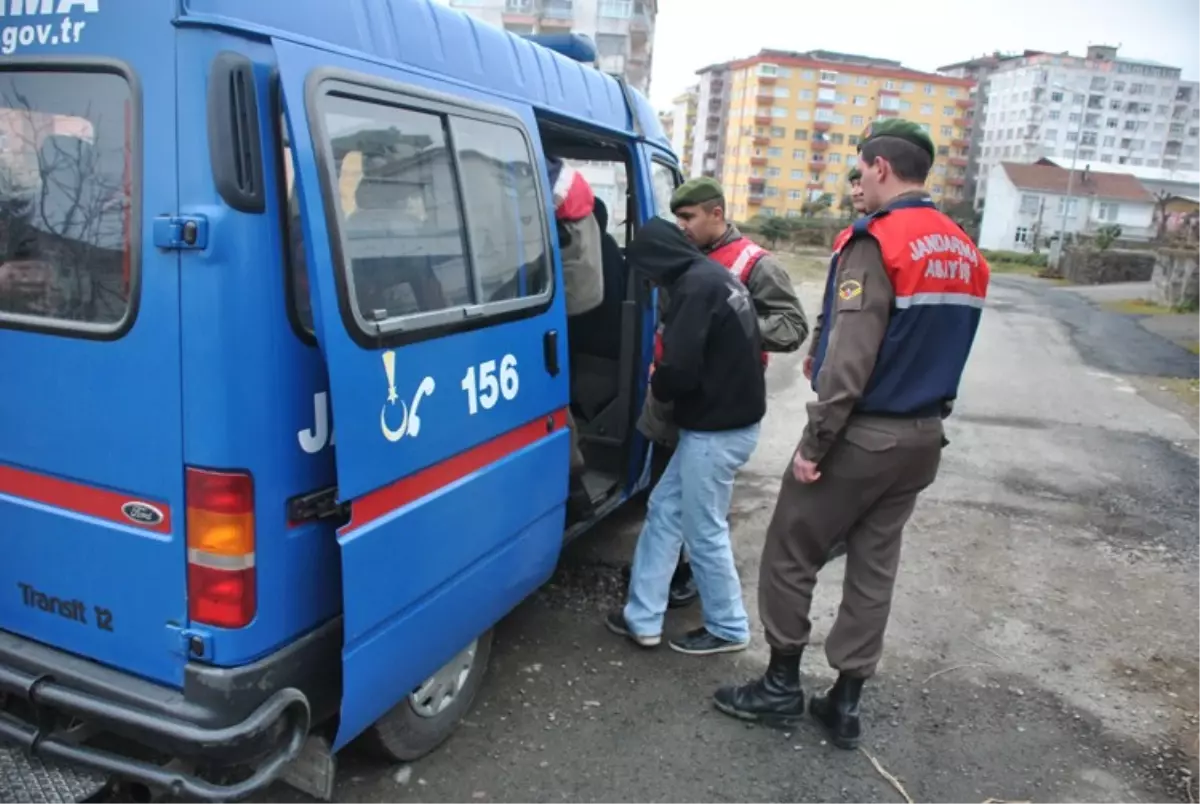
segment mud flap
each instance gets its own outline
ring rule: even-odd
[[[22,802],[37,804],[47,804],[51,802],[82,802],[91,800],[104,790],[108,782],[105,776],[86,769],[31,756],[18,746],[0,745],[0,804],[15,804]]]
[[[329,742],[321,736],[310,735],[305,742],[299,754],[283,768],[278,780],[321,801],[332,801],[336,769],[336,758],[333,754]]]

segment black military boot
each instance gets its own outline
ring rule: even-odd
[[[860,700],[864,679],[839,674],[835,683],[823,696],[814,696],[810,703],[810,713],[827,731],[834,745],[843,749],[852,750],[858,747],[861,734],[860,715]]]
[[[761,722],[772,726],[787,727],[795,725],[804,714],[804,697],[800,682],[799,670],[801,652],[786,654],[772,649],[767,670],[761,678],[744,685],[722,687],[714,694],[714,703],[717,709],[724,713],[740,719]]]

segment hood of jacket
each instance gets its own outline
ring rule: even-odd
[[[677,225],[656,216],[641,226],[626,250],[627,261],[633,269],[658,285],[669,285],[694,264],[706,258]]]

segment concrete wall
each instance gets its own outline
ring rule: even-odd
[[[1142,282],[1150,280],[1154,271],[1156,256],[1155,252],[1144,250],[1133,250],[1111,249],[1101,251],[1087,248],[1073,248],[1067,247],[1061,267],[1062,277],[1075,284],[1099,284],[1125,282]]]
[[[1157,259],[1152,273],[1153,293],[1153,301],[1162,305],[1195,310],[1200,304],[1200,270],[1198,266],[1199,259],[1195,250],[1163,249],[1157,252]]]

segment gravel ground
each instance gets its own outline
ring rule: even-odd
[[[909,527],[884,661],[864,698],[865,749],[918,800],[1187,801],[1197,767],[1197,425],[1188,411],[1158,406],[1127,376],[1196,376],[1196,359],[1121,316],[1098,309],[1077,294],[1034,279],[997,276],[955,415],[939,480],[923,497]],[[619,602],[642,511],[633,505],[569,548],[552,583],[516,610],[498,629],[490,678],[461,730],[436,753],[410,766],[387,766],[349,750],[340,759],[338,801],[792,801],[902,801],[864,753],[834,750],[808,723],[791,733],[747,726],[715,713],[709,699],[716,685],[760,673],[767,657],[760,632],[744,654],[703,659],[635,648],[604,631],[601,616]],[[799,355],[773,361],[769,376],[772,399],[760,446],[739,481],[731,515],[736,555],[753,618],[761,543],[782,472],[801,429],[810,392],[799,376]],[[819,643],[836,612],[844,561],[836,561],[822,574],[814,607],[815,639],[803,665],[810,691],[832,680]],[[696,611],[670,614],[667,634],[694,626]],[[815,316],[819,285],[807,281],[801,288],[807,311]],[[277,786],[263,800],[296,800],[295,792]]]

